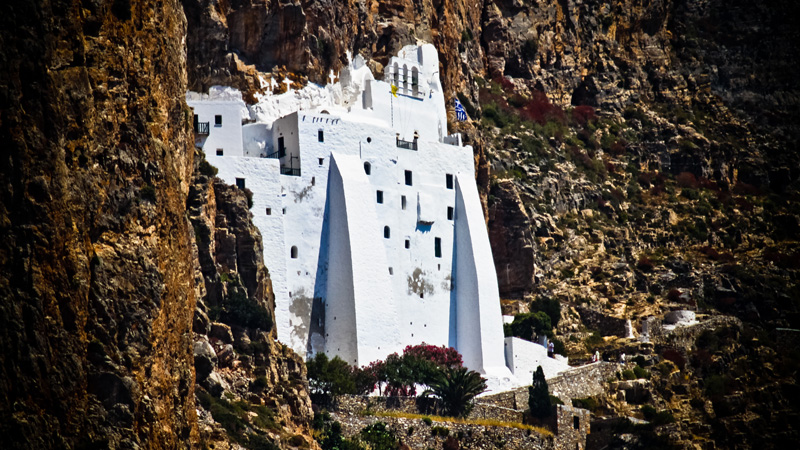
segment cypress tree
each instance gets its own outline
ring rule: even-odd
[[[550,415],[551,411],[551,405],[548,386],[542,367],[538,366],[532,377],[532,384],[529,388],[529,407],[532,416],[538,418],[544,418]]]

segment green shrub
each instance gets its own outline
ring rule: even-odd
[[[382,422],[377,422],[367,426],[360,431],[360,436],[363,441],[368,444],[369,448],[373,450],[396,450],[398,446],[396,438],[393,432]]]
[[[664,410],[657,413],[653,418],[651,422],[655,425],[663,425],[673,423],[675,422],[674,416],[669,410]]]
[[[210,177],[215,177],[218,173],[218,169],[209,163],[207,160],[203,159],[199,165],[199,172],[203,175]]]
[[[356,393],[356,387],[352,375],[352,368],[347,363],[337,356],[330,360],[325,353],[320,352],[306,362],[307,369],[308,373],[309,387],[312,393],[324,394],[333,397],[345,394],[352,394]]]
[[[635,374],[636,378],[640,378],[649,379],[650,377],[650,372],[637,365],[633,369],[633,373]]]
[[[264,376],[262,375],[255,378],[255,380],[251,382],[251,390],[258,392],[262,391],[269,386],[269,380]]]
[[[252,209],[253,203],[253,193],[250,189],[246,188],[243,191],[246,197],[247,201],[248,209]]]
[[[246,327],[267,331],[271,330],[273,324],[271,316],[269,312],[265,307],[250,299],[245,295],[241,289],[235,288],[229,291],[229,295],[224,299],[220,315],[221,321],[225,323],[231,323]]]
[[[516,315],[514,320],[510,325],[512,335],[525,339],[532,340],[534,335],[550,335],[552,328],[550,318],[545,312],[539,311],[537,312],[520,314]]]
[[[521,55],[523,60],[527,62],[533,61],[536,57],[538,52],[538,42],[534,39],[528,39],[523,42],[521,49]]]
[[[429,426],[433,425],[432,424],[432,419],[429,417],[424,417],[420,420],[422,420],[422,422]]]
[[[574,407],[582,408],[591,411],[595,411],[599,406],[597,400],[592,397],[588,397],[586,398],[576,399],[572,399],[572,403]]]
[[[552,327],[557,327],[561,316],[561,305],[559,300],[547,297],[539,297],[530,303],[530,312],[536,312],[540,311],[543,312],[549,316]]]
[[[156,203],[157,199],[155,188],[151,184],[147,184],[140,189],[140,198],[151,203]]]
[[[431,428],[431,434],[434,436],[445,437],[449,436],[450,432],[448,428],[441,426],[434,426],[432,427]]]
[[[640,409],[640,410],[644,416],[645,419],[649,421],[653,419],[657,413],[657,412],[656,408],[650,405],[643,405]]]
[[[634,380],[637,378],[633,370],[632,370],[627,369],[622,371],[622,378],[625,380]]]

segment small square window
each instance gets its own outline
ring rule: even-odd
[[[453,175],[451,174],[446,174],[446,188],[449,189],[453,189]]]
[[[449,220],[453,220],[454,212],[454,208],[452,207],[447,207],[447,219]]]
[[[318,142],[324,142],[324,131],[322,130],[318,130]]]
[[[220,148],[216,149],[216,155],[219,156],[223,156],[224,152],[224,150]]]
[[[408,170],[405,170],[405,185],[410,186],[412,186],[412,172]]]
[[[319,166],[322,166],[324,163],[324,158],[318,158],[318,162]]]
[[[384,229],[384,238],[389,239],[390,237],[390,228],[387,226],[385,226]]]
[[[393,275],[393,269],[394,268],[390,267],[387,269],[389,270],[389,274],[392,275]]]
[[[377,190],[377,203],[382,204],[384,200],[383,191],[379,190]]]
[[[215,115],[215,126],[221,126],[222,124],[222,116],[220,115]]]
[[[282,214],[284,214],[285,216],[286,212],[286,208],[284,208],[286,207],[282,208]]]
[[[406,200],[406,196],[402,195],[404,196],[401,196],[401,208],[402,210],[406,210],[407,203]]]
[[[410,240],[408,239],[406,239],[404,244],[405,248],[405,249],[409,249],[410,247]]]
[[[271,208],[266,208],[266,215],[271,215]]]
[[[243,178],[236,178],[235,181],[237,188],[241,189],[245,189],[245,179]]]

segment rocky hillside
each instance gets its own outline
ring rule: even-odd
[[[214,176],[216,171],[199,154],[187,205],[195,239],[195,276],[197,301],[193,324],[196,391],[202,445],[212,448],[224,448],[237,444],[249,448],[283,448],[314,445],[309,425],[313,415],[307,389],[305,362],[292,351],[275,340],[274,319],[274,296],[263,258],[261,235],[252,222],[252,215],[249,210],[250,193],[226,184]]]
[[[581,359],[598,346],[611,355],[640,353],[655,365],[669,362],[670,350],[695,361],[676,370],[653,371],[656,388],[645,404],[670,409],[679,423],[661,434],[688,443],[693,434],[726,445],[753,440],[759,428],[766,443],[787,438],[758,401],[758,392],[771,391],[770,403],[783,417],[796,415],[795,385],[798,354],[782,355],[765,375],[741,369],[762,363],[755,355],[780,354],[781,328],[798,328],[800,257],[800,158],[794,144],[800,138],[797,70],[799,13],[792,1],[661,0],[641,2],[483,0],[479,2],[397,1],[264,3],[249,1],[226,3],[185,1],[191,39],[187,43],[190,87],[201,91],[213,84],[232,84],[251,94],[261,89],[256,75],[323,82],[342,65],[346,52],[362,54],[376,74],[394,51],[418,39],[434,43],[440,50],[441,74],[449,99],[460,98],[472,120],[450,124],[451,130],[464,132],[474,149],[504,306],[508,313],[526,311],[532,298],[555,298],[561,302],[563,314],[556,331],[573,358]],[[641,348],[615,336],[629,318],[637,329],[640,320],[676,309],[693,309],[705,317],[734,316],[741,320],[732,332],[741,342],[708,347],[708,336],[671,345]],[[623,415],[640,410],[609,401],[607,413]],[[672,388],[676,379],[693,379],[691,386]],[[735,365],[738,375],[719,383]],[[653,444],[645,439],[632,446]]]

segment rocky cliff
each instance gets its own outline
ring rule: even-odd
[[[304,360],[275,340],[274,317],[274,297],[267,270],[263,263],[262,240],[258,229],[253,225],[249,205],[251,193],[226,184],[213,176],[216,171],[199,154],[187,205],[194,233],[195,275],[197,302],[194,317],[193,327],[198,406],[202,444],[216,449],[238,444],[250,448],[279,448],[314,445],[309,426],[312,416],[311,403],[308,393]]]
[[[0,10],[0,136],[5,146],[0,162],[0,344],[0,448],[199,448],[201,444],[225,447],[280,448],[313,442],[306,431],[311,412],[302,360],[275,341],[272,329],[273,302],[260,236],[250,220],[246,194],[205,175],[193,144],[190,109],[186,105],[185,18],[179,2],[136,2],[118,0],[89,2],[4,2]]]
[[[0,162],[0,235],[0,346],[3,354],[0,369],[0,437],[4,448],[158,448],[191,447],[198,437],[194,404],[191,326],[195,300],[189,223],[184,212],[193,163],[190,112],[182,99],[186,86],[183,38],[186,24],[179,2],[30,2],[14,1],[0,5],[2,48],[0,56],[0,136],[4,149]]]
[[[798,328],[800,233],[798,128],[798,11],[789,0],[760,2],[707,0],[695,1],[670,0],[605,2],[590,0],[546,0],[299,2],[223,2],[185,0],[189,28],[204,38],[187,42],[190,86],[202,91],[212,84],[232,84],[252,94],[262,88],[257,75],[325,83],[341,67],[346,52],[362,54],[376,74],[393,51],[418,39],[434,43],[440,51],[441,74],[448,98],[459,97],[472,121],[450,124],[451,131],[461,131],[474,147],[502,296],[507,311],[525,311],[531,298],[558,298],[564,311],[557,332],[575,358],[585,357],[603,334],[615,334],[595,324],[634,322],[680,308],[715,315],[734,315],[743,320],[744,333],[762,333],[775,328]],[[792,385],[796,354],[776,363],[781,368],[765,377],[741,377],[716,396],[706,414],[696,414],[679,407],[693,396],[709,396],[703,383],[713,374],[685,369],[679,376],[704,378],[683,394],[657,390],[655,404],[672,407],[681,425],[672,425],[673,441],[687,441],[693,432],[705,436],[751,436],[757,427],[751,419],[765,413],[752,405],[759,388]],[[746,356],[779,348],[771,334],[752,344],[720,348],[718,359],[760,364]],[[781,427],[767,421],[762,433],[766,441],[778,443]],[[791,405],[782,386],[772,404]],[[667,348],[650,349],[657,363]],[[692,420],[705,424],[695,430],[683,424]],[[693,344],[679,350],[687,354],[697,350]],[[721,374],[726,364],[710,365]]]

